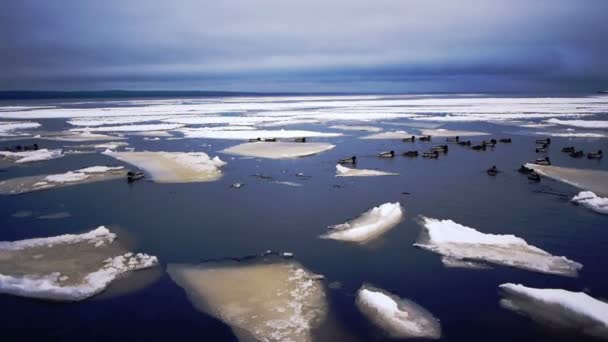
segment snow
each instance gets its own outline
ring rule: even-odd
[[[457,136],[461,137],[472,136],[478,136],[489,135],[489,133],[470,131],[455,130],[441,129],[421,129],[421,135],[429,135],[435,137],[453,137]]]
[[[413,135],[403,131],[390,131],[386,132],[378,133],[362,137],[359,139],[398,139],[409,138]]]
[[[103,291],[115,279],[129,272],[155,266],[158,262],[156,257],[140,253],[125,253],[114,243],[116,236],[103,226],[101,226],[87,233],[75,235],[69,234],[46,238],[39,238],[10,242],[0,242],[0,252],[4,256],[0,261],[0,293],[33,298],[62,301],[76,301],[88,298]]]
[[[499,286],[500,294],[504,297],[501,301],[501,306],[533,319],[541,323],[567,328],[597,337],[608,338],[608,303],[596,299],[583,292],[574,292],[561,289],[543,289],[527,287],[520,284],[507,283]]]
[[[110,142],[106,143],[98,144],[94,145],[94,148],[101,149],[116,149],[119,147],[124,146],[128,146],[129,144],[125,142]]]
[[[211,158],[204,152],[189,153],[181,152],[119,152],[105,151],[104,154],[133,165],[144,170],[151,175],[152,180],[161,183],[194,182],[202,182],[215,181],[221,177],[221,172],[220,168],[226,164],[217,157]]]
[[[358,125],[360,126],[354,125],[334,125],[329,127],[329,128],[334,129],[352,131],[361,131],[374,132],[378,132],[382,131],[382,128],[371,126],[366,126]]]
[[[594,193],[590,191],[582,191],[577,195],[572,198],[572,202],[584,205],[586,207],[596,212],[603,214],[608,214],[608,198],[598,196]]]
[[[93,167],[89,167],[77,170],[76,172],[85,173],[103,173],[107,172],[121,170],[125,168],[122,166],[113,167],[103,166],[91,166]]]
[[[422,217],[421,222],[424,228],[423,233],[414,246],[422,248],[443,256],[450,267],[458,266],[452,260],[480,262],[509,266],[542,273],[576,277],[578,272],[582,268],[581,264],[561,256],[554,256],[543,250],[528,244],[525,240],[513,235],[499,235],[482,233],[472,228],[461,225],[451,220],[444,220]]]
[[[364,315],[370,320],[393,338],[422,338],[437,339],[441,337],[441,329],[439,321],[427,310],[408,300],[403,299],[379,289],[369,286],[364,286],[359,289],[357,295],[356,304]]]
[[[573,186],[585,190],[592,191],[597,194],[603,196],[608,196],[608,172],[600,170],[582,169],[554,166],[536,165],[538,164],[527,163],[525,166],[532,169],[539,174]]]
[[[278,261],[261,261],[245,263],[228,262],[220,263],[204,263],[200,265],[176,264],[169,264],[167,270],[172,279],[185,290],[190,300],[197,309],[222,321],[232,327],[239,340],[274,341],[312,341],[315,330],[326,318],[328,307],[324,287],[320,281],[316,280],[316,275],[294,262]]]
[[[38,122],[19,121],[21,122],[0,122],[0,135],[4,135],[11,136],[15,134],[15,131],[22,130],[37,128],[41,126]]]
[[[339,177],[367,176],[382,176],[399,175],[398,173],[394,173],[374,170],[366,169],[362,169],[348,168],[338,164],[336,166],[336,176]]]
[[[64,156],[61,149],[47,150],[49,149],[41,149],[37,150],[15,152],[5,151],[0,151],[0,156],[11,159],[15,159],[15,163],[26,163],[53,159],[60,158]]]
[[[128,125],[112,126],[90,127],[80,128],[76,128],[70,129],[73,131],[96,132],[133,132],[156,131],[160,131],[175,130],[184,126],[180,124],[172,124],[162,123],[160,124],[136,124]]]
[[[548,136],[552,137],[575,138],[607,138],[608,134],[603,133],[585,132],[566,132],[544,131],[540,131],[538,132],[532,132],[532,134],[537,135]]]
[[[567,126],[583,128],[600,129],[604,129],[608,128],[608,121],[590,120],[562,120],[555,118],[553,118],[545,121],[550,124],[564,125]]]
[[[284,142],[254,142],[250,143],[245,143],[227,148],[222,151],[224,153],[245,156],[262,158],[279,159],[297,158],[317,154],[331,149],[335,147],[335,145],[324,143],[306,143]]]
[[[283,139],[305,137],[332,137],[341,136],[341,133],[328,133],[300,130],[229,130],[220,130],[205,128],[185,128],[179,130],[187,138],[227,139],[230,140],[245,140],[261,138],[281,138]]]
[[[365,212],[358,217],[354,219],[338,225],[327,227],[332,230],[320,238],[362,243],[368,242],[378,237],[393,228],[402,220],[403,214],[403,209],[397,201],[396,203],[385,203],[377,207],[375,207]]]
[[[93,126],[114,125],[129,124],[136,123],[162,120],[168,118],[167,114],[158,116],[154,115],[147,116],[127,115],[129,116],[113,117],[101,117],[81,118],[77,118],[66,121],[71,125],[76,126],[81,126],[88,127]]]
[[[48,182],[60,183],[75,182],[81,181],[87,179],[88,175],[84,173],[68,171],[69,172],[67,172],[63,174],[57,174],[46,176],[44,180]]]
[[[47,140],[60,141],[75,142],[98,141],[102,141],[122,139],[126,139],[127,138],[115,136],[103,134],[98,134],[94,133],[84,132],[79,133],[71,131],[67,131],[65,132],[59,132],[59,134],[44,136],[40,137],[40,139]]]

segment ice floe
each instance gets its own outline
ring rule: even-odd
[[[17,152],[5,151],[0,151],[0,157],[8,158],[15,161],[15,163],[26,163],[40,161],[55,159],[60,158],[64,156],[61,149],[39,149],[37,150],[21,151]]]
[[[155,266],[158,262],[156,257],[139,253],[135,254],[126,251],[115,242],[116,235],[102,225],[90,232],[76,235],[69,234],[46,238],[39,238],[10,242],[0,242],[0,293],[33,298],[63,301],[76,301],[86,299],[103,291],[116,279],[130,272]]]
[[[99,149],[112,149],[110,150],[116,149],[120,147],[128,146],[129,144],[125,142],[110,142],[106,143],[98,144],[93,145],[94,148]]]
[[[162,131],[175,130],[184,126],[185,125],[177,124],[162,123],[158,124],[134,124],[130,125],[110,126],[91,127],[79,128],[73,128],[72,131],[97,132],[133,132],[156,131]]]
[[[386,132],[378,133],[362,137],[359,139],[379,139],[377,140],[384,139],[400,139],[409,138],[413,135],[403,131],[388,131]]]
[[[421,129],[421,134],[427,136],[427,135],[439,137],[453,137],[457,136],[461,137],[470,136],[476,136],[489,135],[489,133],[470,131],[455,130],[443,129]]]
[[[608,303],[596,299],[583,292],[574,292],[561,289],[543,289],[527,287],[520,284],[505,283],[499,286],[500,293],[503,298],[500,302],[502,307],[528,317],[540,323],[581,332],[585,334],[606,339],[608,335]]]
[[[398,173],[387,172],[375,170],[366,169],[362,169],[348,168],[338,164],[336,166],[336,177],[355,177],[359,176],[363,177],[368,176],[398,176]]]
[[[41,126],[39,123],[35,122],[21,121],[16,122],[0,122],[0,136],[12,136],[18,133],[17,131],[37,128]]]
[[[69,171],[61,174],[41,175],[21,177],[0,181],[0,194],[5,195],[14,195],[36,191],[80,184],[90,183],[102,181],[122,178],[126,176],[126,172],[123,167],[93,166],[73,171]]]
[[[163,120],[169,117],[166,115],[157,116],[153,115],[145,116],[140,116],[136,115],[130,115],[115,117],[100,117],[80,118],[76,118],[66,121],[71,125],[75,126],[88,127],[92,126],[115,125],[129,124],[136,123],[154,121]]]
[[[553,119],[546,120],[547,123],[552,124],[568,126],[575,127],[583,128],[600,129],[604,129],[608,128],[608,121],[592,120],[563,120],[555,118],[551,118]]]
[[[422,307],[409,300],[400,298],[383,290],[365,285],[358,290],[356,304],[363,314],[372,322],[393,338],[418,338],[437,339],[441,337],[441,327],[439,322],[432,314]]]
[[[257,261],[253,262],[230,262],[204,263],[199,265],[177,264],[169,264],[167,270],[172,279],[185,290],[190,300],[197,309],[221,320],[230,326],[241,341],[312,341],[315,330],[326,318],[328,307],[324,286],[318,279],[319,277],[293,261]]]
[[[423,232],[414,246],[442,255],[446,264],[452,267],[459,265],[453,263],[454,260],[469,261],[474,262],[476,267],[479,262],[509,266],[542,273],[576,277],[582,265],[563,256],[554,256],[543,250],[529,244],[524,240],[513,235],[499,235],[482,233],[472,228],[461,225],[451,220],[441,220],[425,217],[421,217]],[[467,267],[466,263],[459,266]]]
[[[226,164],[217,157],[211,158],[204,152],[193,152],[189,153],[181,152],[121,152],[105,151],[104,154],[133,165],[146,171],[151,177],[153,181],[161,183],[198,182],[204,182],[215,181],[221,177],[221,167]]]
[[[60,132],[55,134],[49,135],[44,135],[38,138],[45,140],[61,141],[74,142],[99,141],[116,140],[127,139],[122,137],[103,134],[99,134],[87,132],[79,132],[68,131],[66,132]]]
[[[330,232],[320,236],[321,238],[338,240],[352,242],[363,243],[368,242],[380,236],[396,226],[402,219],[404,213],[403,209],[399,203],[384,203],[365,212],[358,217],[341,224],[329,226]]]
[[[306,143],[284,142],[253,142],[249,143],[245,143],[227,148],[222,151],[224,153],[245,156],[262,158],[279,159],[295,158],[313,155],[329,150],[335,147],[335,145],[324,143]]]
[[[281,138],[285,139],[289,138],[310,137],[332,137],[341,136],[341,133],[329,133],[301,130],[242,130],[238,131],[232,130],[221,130],[205,128],[186,128],[178,130],[187,138],[227,139],[228,140],[245,140],[261,138],[261,139],[270,138]]]
[[[590,191],[582,191],[577,195],[573,197],[571,201],[576,203],[581,204],[590,209],[596,212],[603,214],[608,214],[608,198],[598,196],[594,193]]]
[[[601,170],[582,169],[542,165],[527,163],[525,166],[532,169],[539,174],[565,183],[584,190],[592,191],[597,194],[604,196],[608,196],[608,172]]]
[[[607,138],[608,134],[595,132],[583,132],[569,131],[565,132],[551,131],[540,131],[538,132],[532,132],[533,135],[538,135],[555,137],[572,138]]]
[[[378,127],[371,126],[353,125],[334,125],[329,127],[329,128],[334,129],[352,131],[361,131],[374,132],[378,132],[382,131],[382,128]]]

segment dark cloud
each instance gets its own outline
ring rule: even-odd
[[[334,1],[232,0],[215,1],[181,0],[172,2],[153,0],[117,0],[95,1],[67,0],[3,0],[0,4],[0,89],[96,89],[119,88],[154,89],[216,89],[262,91],[407,91],[591,90],[608,86],[608,0],[494,1],[481,0],[459,1],[407,1],[369,0]]]

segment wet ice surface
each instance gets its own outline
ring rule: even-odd
[[[77,235],[64,235],[47,238],[37,238],[12,242],[0,241],[0,293],[33,298],[64,301],[76,301],[85,299],[101,292],[115,279],[129,272],[151,267],[158,263],[156,257],[138,253],[134,254],[125,250],[115,241],[117,236],[101,226],[89,232]]]
[[[173,280],[185,290],[190,300],[196,308],[221,320],[232,327],[239,339],[245,341],[257,340],[262,341],[312,341],[314,330],[324,321],[328,309],[324,287],[321,281],[312,273],[296,262],[278,261],[254,261],[246,262],[203,263],[199,265],[179,264],[169,264],[167,270]]]
[[[527,287],[520,284],[507,283],[499,286],[500,292],[503,298],[500,302],[502,307],[528,317],[542,324],[577,331],[608,340],[608,303],[596,299],[583,292],[575,292],[559,289],[543,289]]]
[[[573,186],[585,190],[592,191],[598,194],[604,195],[608,195],[608,171],[585,169],[571,168],[556,166],[548,166],[532,164],[526,164],[526,166],[535,170],[539,174]]]
[[[506,235],[484,234],[472,228],[461,225],[449,220],[439,220],[422,216],[421,221],[424,230],[415,246],[425,249],[443,256],[444,263],[450,267],[477,268],[477,262],[484,262],[514,267],[542,273],[569,276],[577,276],[582,265],[563,256],[554,256],[543,250],[530,245],[524,240],[513,235]],[[464,263],[455,263],[455,261],[472,261],[474,264]]]
[[[390,336],[394,338],[418,338],[437,339],[441,337],[441,329],[439,321],[429,312],[424,308],[409,300],[400,298],[394,295],[377,288],[367,285],[365,285],[358,290],[356,304],[366,317]]]
[[[294,158],[309,156],[317,154],[331,149],[335,147],[334,145],[325,143],[306,143],[284,142],[253,142],[241,144],[224,149],[222,152],[230,154],[252,157],[275,159]]]
[[[329,226],[330,232],[321,236],[321,238],[338,240],[351,242],[364,243],[374,239],[385,233],[396,226],[402,219],[404,214],[404,210],[399,203],[384,203],[365,212],[358,217],[341,224]]]

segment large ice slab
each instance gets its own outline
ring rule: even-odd
[[[310,131],[300,130],[220,130],[209,128],[185,128],[179,130],[187,138],[200,138],[215,139],[238,140],[245,140],[261,138],[261,139],[272,138],[277,138],[281,139],[285,138],[316,137],[332,137],[341,136],[343,133],[330,133]]]
[[[509,266],[542,273],[576,277],[583,265],[562,256],[554,256],[539,248],[529,245],[525,240],[513,235],[499,235],[482,233],[472,228],[461,225],[451,220],[441,220],[425,217],[421,217],[423,232],[414,246],[425,249],[443,256],[445,262],[452,267],[456,265],[453,260],[474,262],[475,267],[480,262]],[[467,264],[462,263],[463,267]]]
[[[336,177],[355,177],[378,176],[398,176],[398,173],[387,172],[375,170],[368,169],[364,169],[348,168],[338,164],[336,166]]]
[[[38,122],[21,121],[17,121],[15,122],[0,122],[0,136],[13,136],[21,132],[18,131],[37,128],[41,126]]]
[[[573,186],[585,190],[592,191],[597,194],[604,195],[604,196],[608,195],[608,172],[600,170],[582,169],[543,165],[529,163],[524,165],[532,169],[539,174]]]
[[[329,150],[335,147],[335,145],[324,143],[306,143],[284,142],[253,142],[249,143],[245,143],[230,147],[222,151],[223,153],[254,157],[276,159],[282,159],[295,158],[313,155]]]
[[[577,195],[572,198],[572,202],[574,202],[583,205],[588,208],[596,212],[603,214],[608,214],[608,198],[598,196],[594,193],[590,191],[582,191]]]
[[[33,298],[64,301],[76,301],[88,298],[105,290],[111,282],[129,272],[151,267],[157,264],[157,258],[146,254],[128,252],[115,242],[117,236],[105,227],[101,226],[87,233],[75,235],[70,234],[46,238],[39,238],[10,242],[0,242],[0,293]]]
[[[61,149],[39,149],[37,150],[33,150],[16,152],[6,151],[0,151],[0,157],[3,157],[12,160],[16,163],[26,163],[40,161],[55,159],[60,158],[64,156]]]
[[[226,164],[217,157],[211,158],[204,152],[194,152],[190,153],[180,152],[120,152],[106,151],[104,154],[133,165],[146,171],[151,177],[153,181],[161,183],[204,182],[215,181],[221,177],[221,167]]]
[[[378,132],[382,131],[382,128],[373,126],[355,125],[334,125],[329,127],[329,128],[334,129],[350,131],[361,131],[374,132]]]
[[[44,135],[38,138],[40,139],[57,141],[76,142],[99,141],[118,140],[122,140],[127,138],[122,137],[96,133],[84,132],[64,131],[66,132],[59,132],[54,134]]]
[[[383,132],[369,135],[362,137],[359,139],[373,140],[394,139],[400,139],[409,138],[413,135],[403,131],[386,131],[388,132]]]
[[[401,298],[382,290],[368,285],[365,285],[358,290],[356,304],[363,314],[372,322],[393,338],[420,338],[437,339],[441,337],[441,327],[439,322],[432,314],[422,307],[409,300]]]
[[[122,166],[113,167],[101,166],[94,166],[72,171],[59,174],[28,176],[16,178],[0,181],[0,195],[14,195],[43,190],[89,183],[124,178],[126,177],[126,172]]]
[[[167,270],[172,279],[187,292],[188,297],[196,308],[223,321],[232,328],[241,341],[312,341],[314,331],[324,320],[327,314],[327,302],[323,284],[319,281],[317,276],[295,262],[279,261],[257,261],[253,262],[230,262],[204,263],[199,265],[179,264],[169,264]]]
[[[136,124],[113,126],[99,126],[95,127],[73,128],[72,131],[97,132],[134,132],[157,131],[162,131],[175,130],[184,126],[185,125],[177,124],[161,123],[159,124]]]
[[[461,137],[472,136],[478,136],[489,135],[489,133],[471,131],[455,130],[443,129],[421,129],[421,135],[429,135],[435,137],[453,137],[457,136]]]
[[[608,121],[592,120],[564,120],[553,118],[545,121],[548,123],[567,126],[583,128],[604,129],[608,128]]]
[[[338,240],[352,242],[363,243],[368,242],[380,236],[396,226],[402,219],[404,213],[402,206],[398,203],[385,203],[377,207],[375,207],[365,212],[358,217],[341,224],[330,226],[328,227],[331,231],[321,236],[321,238]]]
[[[596,299],[582,292],[573,292],[561,289],[542,289],[527,287],[520,284],[507,283],[499,286],[500,294],[504,297],[500,302],[502,307],[511,310],[528,317],[542,324],[574,330],[589,335],[606,339],[608,335],[608,303]]]

